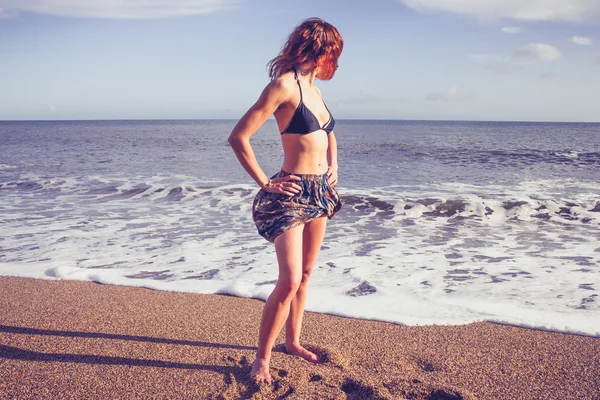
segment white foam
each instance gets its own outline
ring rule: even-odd
[[[600,244],[600,213],[589,211],[595,208],[600,188],[570,181],[523,182],[518,188],[456,184],[382,188],[364,191],[340,190],[347,204],[331,222],[311,283],[308,310],[411,325],[452,324],[488,321],[563,332],[600,336]],[[31,175],[2,189],[0,274],[51,279],[74,279],[181,292],[212,293],[266,299],[277,280],[277,262],[273,246],[257,235],[250,209],[256,189],[250,185],[221,185],[184,176],[156,176],[145,180],[139,177],[45,178]],[[32,182],[34,190],[16,190],[18,182]],[[558,192],[560,187],[572,188],[570,197]],[[355,289],[364,282],[375,292]],[[548,214],[547,218],[534,217],[542,212]]]
[[[570,151],[566,153],[555,152],[554,154],[556,155],[556,156],[569,158],[573,159],[577,159],[579,155],[580,154],[576,151]]]

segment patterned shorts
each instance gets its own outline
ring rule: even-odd
[[[259,234],[272,243],[278,235],[298,225],[307,223],[315,219],[325,215],[330,219],[341,209],[342,203],[335,188],[327,184],[327,175],[294,174],[282,170],[271,178],[277,178],[292,175],[299,177],[301,181],[291,181],[303,187],[301,192],[292,196],[267,192],[263,188],[259,191],[254,200],[252,209],[253,213],[253,218]]]

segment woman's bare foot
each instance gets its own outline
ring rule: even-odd
[[[288,354],[297,356],[302,358],[312,363],[316,364],[320,363],[318,356],[300,345],[286,345],[286,351]]]
[[[268,384],[272,383],[272,378],[269,371],[269,362],[257,358],[252,365],[252,369],[250,374],[253,379],[258,383],[268,383]]]

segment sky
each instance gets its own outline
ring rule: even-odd
[[[301,1],[255,0],[0,0],[0,120],[175,119],[237,119],[253,104],[268,81],[266,63],[278,54],[291,30],[307,17],[320,17],[336,26],[344,38],[344,48],[334,80],[317,82],[335,119],[466,120],[600,122],[600,0],[305,0]]]

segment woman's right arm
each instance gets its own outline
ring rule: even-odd
[[[238,122],[229,136],[228,140],[242,166],[261,188],[268,183],[269,179],[267,175],[263,172],[258,163],[251,147],[249,139],[277,109],[282,104],[288,100],[291,92],[284,82],[280,79],[275,79],[268,84],[257,101],[245,114]]]

